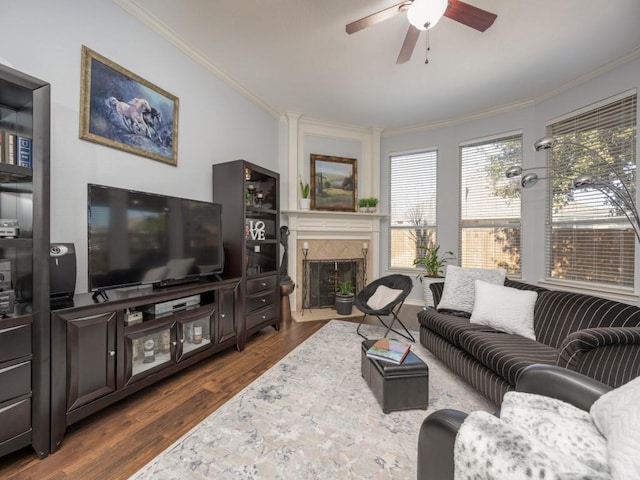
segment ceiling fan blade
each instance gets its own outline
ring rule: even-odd
[[[396,62],[398,64],[406,63],[410,59],[421,31],[412,25],[410,25],[406,35],[400,52]]]
[[[355,21],[346,25],[346,33],[352,34],[380,22],[388,19],[394,16],[398,13],[405,7],[411,4],[413,0],[407,1],[406,0],[395,5]]]
[[[497,17],[497,15],[487,11],[483,10],[459,0],[449,0],[449,5],[443,16],[458,22],[482,32],[489,28],[494,22]]]

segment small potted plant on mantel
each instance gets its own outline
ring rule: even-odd
[[[354,290],[353,285],[351,281],[347,280],[348,281],[339,281],[337,286],[337,290],[335,296],[335,304],[336,310],[339,315],[351,315],[355,295],[353,291]]]
[[[424,273],[419,273],[417,277],[423,285],[423,293],[425,305],[432,307],[434,306],[434,300],[429,286],[431,282],[424,279],[429,278],[434,279],[443,278],[443,269],[448,261],[455,258],[453,252],[448,251],[440,255],[439,253],[440,245],[417,245],[417,248],[424,251],[424,256],[414,259],[413,264],[424,268]]]
[[[362,213],[367,213],[368,207],[368,199],[366,198],[360,198],[358,202],[359,212]]]
[[[367,205],[369,214],[370,213],[375,213],[377,209],[378,202],[379,202],[378,198],[374,197],[369,197],[367,200]]]
[[[300,185],[301,200],[300,198],[300,210],[310,210],[310,188],[309,183],[304,183],[300,177],[299,183]]]

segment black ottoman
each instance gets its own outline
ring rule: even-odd
[[[361,372],[363,377],[381,406],[385,414],[393,411],[415,409],[426,409],[428,405],[428,366],[412,352],[409,353],[402,364],[398,365],[388,362],[372,359],[366,356],[367,351],[377,340],[366,340],[361,343]]]

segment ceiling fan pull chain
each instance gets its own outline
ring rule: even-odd
[[[425,64],[428,64],[429,62],[428,56],[429,54],[430,49],[429,34],[429,30],[427,30],[426,33],[426,47]]]

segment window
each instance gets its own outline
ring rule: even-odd
[[[551,175],[548,211],[547,254],[547,278],[615,287],[622,290],[634,288],[635,234],[624,214],[624,209],[616,205],[616,190],[626,186],[635,201],[636,163],[635,151],[636,137],[636,94],[610,100],[548,125],[548,133],[556,139],[556,146],[547,154]],[[591,175],[604,186],[599,189],[573,189],[573,179],[584,174]]]
[[[520,203],[520,184],[506,179],[505,172],[509,166],[522,164],[522,137],[520,133],[480,141],[461,146],[460,261],[461,266],[479,268],[505,268],[511,277],[521,276]]]
[[[413,259],[419,258],[421,250],[417,246],[436,242],[437,150],[423,152],[393,155],[391,157],[390,248],[390,268],[413,268]]]

